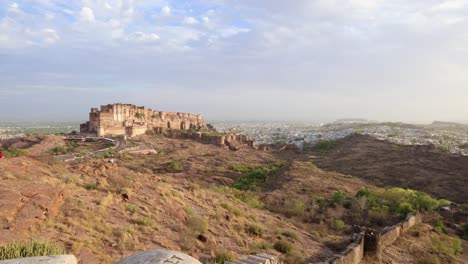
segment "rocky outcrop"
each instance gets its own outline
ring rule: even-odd
[[[151,251],[146,251],[137,253],[126,258],[116,263],[117,264],[201,264],[199,261],[185,254],[178,252],[174,251],[160,250],[155,250]]]
[[[242,258],[239,260],[232,262],[227,261],[223,263],[225,264],[279,264],[283,263],[278,259],[278,257],[272,255],[261,253],[256,255],[252,255]]]
[[[7,260],[0,261],[0,264],[38,264],[36,263],[45,264],[77,264],[77,260],[75,256],[71,255],[60,255],[56,256],[45,256],[37,257],[23,258]]]

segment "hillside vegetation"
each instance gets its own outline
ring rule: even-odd
[[[468,179],[468,157],[450,155],[432,146],[404,146],[378,140],[370,136],[354,135],[335,142],[334,146],[326,151],[318,150],[312,147],[310,151],[321,156],[314,162],[322,169],[356,176],[378,186],[387,187],[391,186],[414,189],[428,193],[439,198],[443,198],[460,203],[466,203],[468,199],[468,193],[466,189],[466,179]]]
[[[203,145],[190,140],[182,140],[146,135],[132,141],[132,146],[140,144],[153,147],[157,152],[145,155],[111,152],[107,155],[66,163],[58,162],[52,157],[53,149],[65,145],[58,137],[46,137],[42,142],[28,148],[29,155],[0,160],[0,223],[3,229],[0,239],[0,245],[34,240],[55,243],[68,252],[76,255],[81,263],[112,263],[134,252],[149,249],[170,249],[187,253],[206,263],[219,263],[223,260],[235,259],[241,255],[263,252],[278,255],[288,263],[305,263],[322,261],[347,246],[354,224],[372,226],[377,228],[396,223],[407,213],[417,210],[430,211],[446,203],[423,192],[397,188],[380,188],[350,175],[322,170],[315,166],[315,159],[308,154],[287,151],[277,152],[264,152],[245,148],[235,152],[212,145]],[[450,241],[441,240],[441,246],[451,246]],[[459,257],[455,254],[452,258],[457,262]],[[108,162],[111,156],[116,163]],[[449,253],[441,253],[442,258]]]

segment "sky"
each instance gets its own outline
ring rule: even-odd
[[[12,0],[0,0],[0,121],[30,120],[57,121],[86,121],[90,107],[117,102],[137,104],[160,110],[201,113],[209,120],[262,120],[329,121],[339,118],[365,118],[373,120],[427,123],[434,120],[455,121],[468,121],[468,0],[193,0],[189,1],[137,0]]]

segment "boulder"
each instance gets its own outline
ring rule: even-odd
[[[0,264],[34,264],[38,263],[45,264],[77,264],[77,259],[72,255],[58,255],[56,256],[48,256],[34,257],[24,258],[5,260],[0,261]]]
[[[178,252],[174,251],[162,250],[154,250],[150,251],[146,251],[137,253],[126,258],[116,263],[117,264],[202,264],[199,261],[185,254]]]

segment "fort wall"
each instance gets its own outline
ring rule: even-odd
[[[398,238],[400,236],[406,232],[413,226],[422,222],[422,215],[419,213],[415,214],[408,214],[404,220],[395,225],[383,228],[379,233],[371,229],[362,229],[360,234],[355,233],[352,237],[352,242],[345,250],[340,253],[335,255],[321,264],[359,264],[365,256],[374,257],[380,260],[381,254],[381,250],[393,244]]]
[[[204,120],[202,115],[197,114],[174,112],[166,112],[149,109],[142,106],[137,106],[129,104],[123,104],[119,103],[117,104],[101,105],[100,110],[97,108],[92,108],[90,112],[88,121],[80,125],[80,131],[83,133],[94,133],[98,136],[115,135],[119,135],[134,136],[143,134],[149,129],[153,130],[157,129],[160,131],[169,129],[174,130],[205,129],[207,125]]]

